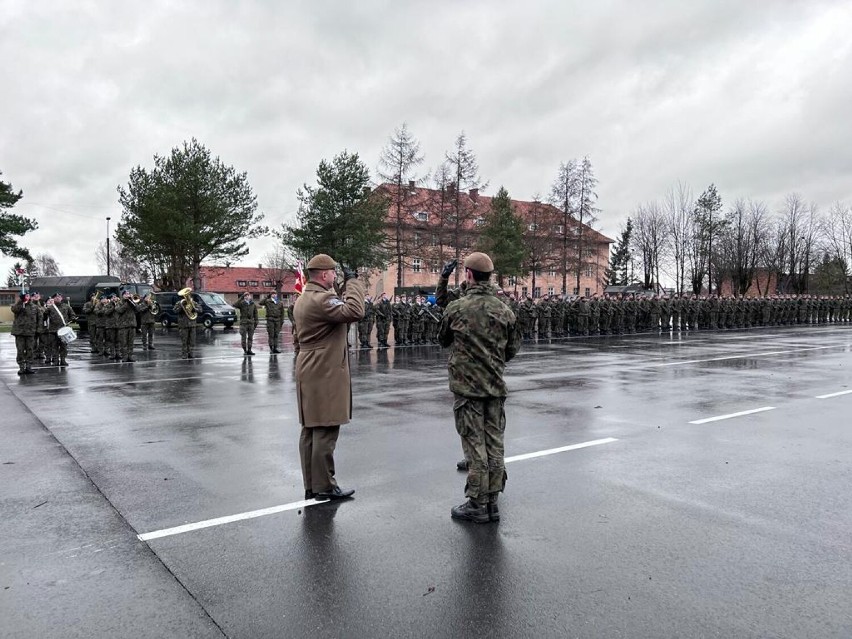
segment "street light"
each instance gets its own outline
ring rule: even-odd
[[[110,274],[110,241],[109,224],[111,217],[107,215],[106,219],[107,223],[106,252],[107,276],[111,275]]]

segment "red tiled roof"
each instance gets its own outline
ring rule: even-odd
[[[407,197],[406,214],[410,218],[405,222],[413,226],[422,225],[428,227],[431,223],[418,223],[411,217],[414,211],[419,210],[430,212],[436,211],[440,206],[440,200],[441,190],[418,187],[410,188],[403,186],[410,191]],[[466,218],[463,225],[467,230],[475,230],[475,218],[479,216],[484,217],[490,210],[492,197],[467,192],[460,194],[466,211],[474,210],[473,214],[466,213]],[[517,200],[513,199],[511,201],[516,213],[523,219],[528,222],[532,220],[534,207],[538,204],[540,215],[554,216],[557,222],[562,216],[561,211],[548,203]],[[590,233],[595,242],[615,243],[614,241],[585,224],[586,229],[585,233]],[[385,183],[379,186],[376,190],[385,192],[392,198],[397,188],[395,184]],[[390,220],[393,213],[393,208],[389,207],[388,215]],[[568,225],[580,225],[573,218]]]
[[[230,293],[237,293],[247,290],[254,292],[271,292],[275,290],[273,273],[274,269],[268,268],[229,266],[202,266],[200,270],[202,290],[225,294]],[[295,273],[291,271],[284,272],[282,288],[282,293],[294,293]],[[264,286],[264,282],[273,282],[272,286]],[[248,285],[251,281],[257,282],[256,286]],[[237,282],[243,282],[242,286]]]

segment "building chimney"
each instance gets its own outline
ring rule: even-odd
[[[478,193],[479,189],[477,188],[473,188],[469,190],[469,195],[471,199],[475,202],[478,200]]]
[[[447,192],[452,197],[455,193],[455,183],[449,183],[446,188]]]
[[[408,187],[410,192],[414,192],[415,190],[415,181],[413,180],[409,180],[408,183]]]
[[[263,269],[263,268],[262,264],[258,264],[258,269]]]

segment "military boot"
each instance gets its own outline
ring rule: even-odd
[[[470,498],[466,503],[462,504],[451,509],[451,517],[455,519],[470,521],[477,523],[488,523],[490,520],[488,509],[486,504],[481,504]]]
[[[487,505],[487,509],[490,522],[497,522],[500,520],[500,516],[497,496],[497,492],[493,494],[489,495],[489,501]]]

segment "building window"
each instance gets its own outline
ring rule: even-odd
[[[548,295],[550,296],[554,295],[555,291],[553,286],[549,286],[547,290],[548,290]]]
[[[573,290],[573,295],[575,295],[575,296],[579,294],[579,289],[576,287],[575,287],[571,290]]]
[[[244,288],[247,286],[247,282],[244,280],[238,280],[237,282],[237,286],[240,288]]]
[[[428,213],[424,211],[417,211],[413,213],[414,218],[418,221],[423,222],[428,222]]]
[[[484,218],[480,216],[475,219],[475,225],[478,226],[482,226],[486,223],[485,222]]]
[[[590,296],[590,289],[591,288],[587,287],[585,289],[585,296],[588,297]]]
[[[556,276],[556,269],[551,267],[551,268],[548,269],[548,276],[552,277]]]
[[[541,269],[535,269],[535,276],[537,277],[541,277],[542,273]]]
[[[439,265],[437,260],[431,260],[430,263],[430,271],[433,275],[440,272]]]
[[[267,280],[263,282],[263,286],[266,287],[270,288],[274,287],[273,281]]]
[[[521,294],[524,298],[525,297],[528,295],[528,287],[526,286],[522,286],[521,289]]]
[[[420,233],[416,232],[413,235],[413,246],[418,248],[421,244],[421,238]]]
[[[517,280],[516,276],[512,276],[508,277],[508,283],[510,286],[514,286],[517,284]]]
[[[541,295],[541,288],[537,286],[537,287],[534,288],[533,298],[539,298]]]
[[[438,245],[438,235],[436,234],[432,234],[431,237],[431,246],[433,246],[433,247]]]
[[[593,267],[591,266],[586,266],[585,271],[585,277],[589,278],[593,276]]]
[[[564,229],[563,225],[559,224],[554,227],[554,230],[556,234],[561,235],[563,234],[563,229]]]
[[[249,286],[253,287],[257,287],[258,285],[258,281],[250,281],[249,284]]]
[[[412,261],[412,271],[415,273],[420,273],[422,268],[422,263],[421,258],[414,258]]]
[[[19,297],[15,294],[5,293],[0,293],[0,306],[10,306],[10,307],[16,303],[16,298]]]

